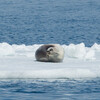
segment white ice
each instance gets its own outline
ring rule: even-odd
[[[62,45],[65,51],[65,54],[64,61],[60,63],[41,62],[36,61],[35,58],[35,52],[38,47],[42,45],[40,44],[35,45],[37,44],[27,46],[23,44],[24,45],[15,45],[17,44],[10,45],[7,43],[0,43],[0,78],[56,78],[54,79],[63,78],[91,78],[100,77],[100,45],[95,43],[92,47],[85,47],[84,43],[79,44],[75,45],[75,44],[66,45]]]

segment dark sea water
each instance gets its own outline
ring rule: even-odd
[[[42,44],[51,43],[68,44],[72,43],[77,44],[83,42],[84,42],[86,46],[92,46],[96,41],[96,43],[100,43],[100,0],[0,0],[0,42],[6,42],[12,44],[24,44],[28,45],[33,44]]]
[[[52,80],[48,79],[50,80],[28,80],[23,79],[25,80],[11,80],[7,79],[9,80],[0,80],[0,100],[100,100],[100,79],[90,79],[86,80],[81,79],[77,80],[66,79]]]
[[[77,44],[83,42],[87,46],[91,46],[95,43],[96,43],[100,44],[100,0],[0,0],[0,43],[5,42],[9,43],[10,44],[24,44],[28,45],[35,44],[39,44],[54,43],[65,44],[67,45],[71,43]],[[2,79],[0,81],[0,100],[100,100],[100,78],[96,78],[94,79],[62,79],[64,80],[59,79],[55,80],[49,79]]]

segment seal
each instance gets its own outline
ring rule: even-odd
[[[46,44],[41,46],[36,50],[35,55],[37,61],[48,62],[59,62],[63,61],[64,55],[64,50],[62,46],[58,44]]]

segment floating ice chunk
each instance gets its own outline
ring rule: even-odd
[[[100,52],[100,45],[96,43],[91,47],[91,48],[95,50]]]
[[[0,43],[0,56],[5,56],[14,55],[15,53],[12,47],[12,46],[7,43]]]
[[[0,43],[0,78],[77,78],[94,77],[100,77],[100,52],[98,52],[96,51],[100,51],[100,45],[94,44],[94,46],[90,47],[85,47],[84,43],[79,44],[75,45],[75,44],[66,45],[62,45],[65,51],[65,58],[63,62],[61,63],[51,63],[39,62],[35,61],[35,57],[34,57],[35,52],[40,45],[41,47],[40,43],[38,46],[38,44],[26,46],[27,45],[10,45],[7,43]],[[95,57],[97,58],[94,60],[89,60],[87,59],[92,59]],[[11,55],[13,56],[8,56]],[[96,52],[96,56],[95,54]],[[70,60],[69,58],[70,56]]]
[[[84,43],[81,43],[76,45],[74,44],[70,44],[69,46],[63,45],[63,46],[65,50],[65,56],[72,58],[83,59],[94,59],[95,57],[95,51],[93,49],[85,47]]]
[[[73,58],[77,58],[81,59],[84,58],[85,54],[86,56],[86,51],[84,43],[82,43],[77,45],[71,44],[67,47],[67,48],[65,52],[66,52],[67,56]]]
[[[71,57],[70,58],[85,59],[94,59],[95,55],[95,51],[100,51],[100,45],[94,44],[91,48],[87,47],[85,47],[84,43],[81,43],[76,45],[74,44],[66,45],[62,45],[63,49],[64,47],[65,54],[65,58]],[[38,49],[36,48],[40,48],[38,47],[42,45],[40,44],[38,45],[34,44],[36,45],[32,45],[26,46],[25,44],[21,45],[15,45],[17,44],[11,45],[10,45],[7,43],[0,43],[0,56],[8,56],[10,55],[17,56],[15,55],[20,56],[32,57],[34,58],[36,50]]]
[[[87,51],[86,56],[85,54],[85,59],[95,59],[95,51],[90,49],[91,50]]]

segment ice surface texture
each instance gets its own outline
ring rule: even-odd
[[[75,44],[66,45],[62,45],[65,51],[64,61],[61,63],[51,63],[41,62],[37,62],[35,58],[35,52],[41,45],[42,44],[38,45],[40,44],[31,45],[27,46],[23,44],[24,45],[18,45],[12,44],[14,45],[10,45],[7,43],[0,43],[0,78],[77,78],[94,77],[100,77],[100,46],[99,44],[95,44],[91,47],[85,47],[84,43],[79,44],[75,45]]]

